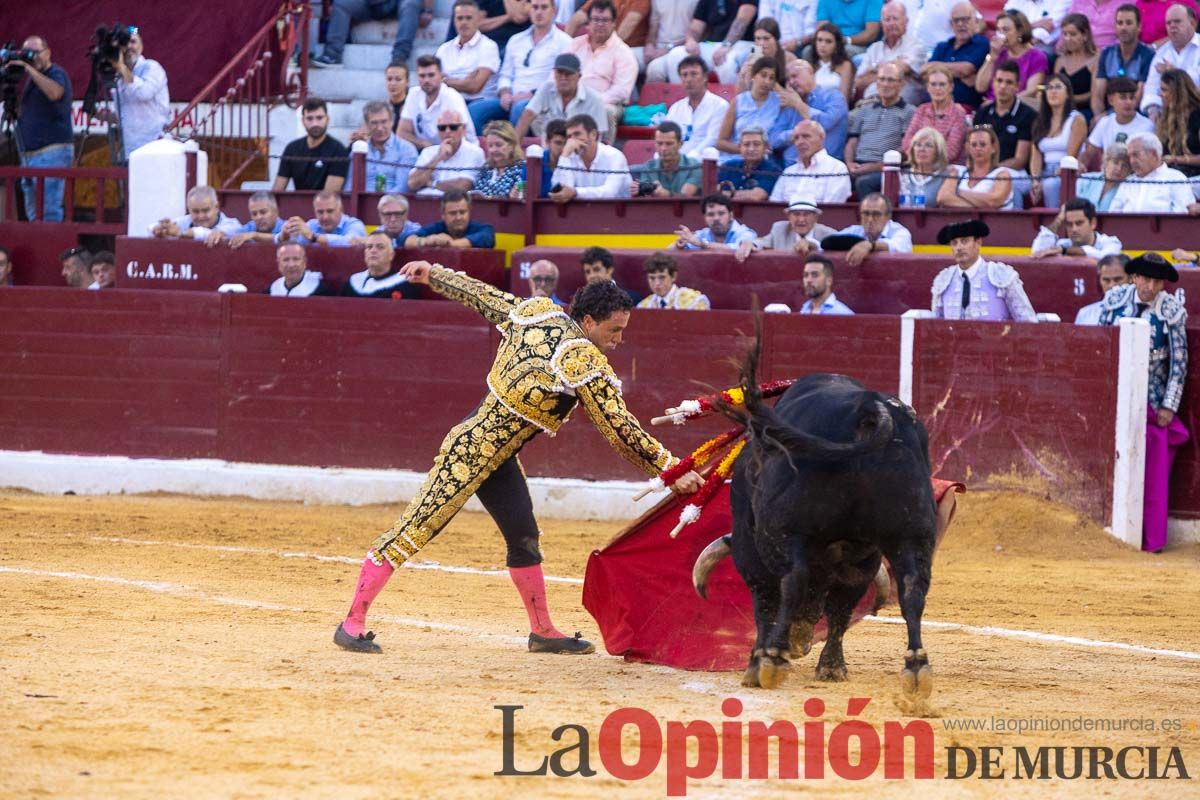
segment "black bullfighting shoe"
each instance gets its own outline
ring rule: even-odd
[[[543,637],[531,632],[529,636],[528,645],[529,652],[540,653],[575,654],[590,654],[595,652],[595,647],[591,642],[581,639],[581,632],[576,632],[574,637],[567,637],[555,638]]]
[[[383,652],[380,646],[374,642],[374,632],[369,632],[353,637],[344,630],[340,623],[332,640],[341,648],[354,652],[379,654]]]

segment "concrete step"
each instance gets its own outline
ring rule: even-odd
[[[326,133],[336,139],[345,145],[349,146],[349,135],[360,127],[356,125],[352,127],[330,127]]]
[[[386,44],[390,46],[395,39],[399,21],[394,17],[368,21],[355,24],[351,31],[351,42],[363,44]],[[426,28],[418,28],[416,40],[435,36],[439,43],[444,40],[449,30],[454,0],[437,0],[434,4],[435,16]]]
[[[332,126],[341,127],[353,126],[358,127],[362,122],[362,110],[368,99],[358,99],[348,102],[329,103],[329,112]]]
[[[311,69],[308,76],[310,95],[327,100],[347,101],[359,99],[386,99],[386,82],[383,70],[367,70],[347,69],[343,67],[339,69]]]
[[[391,47],[395,40],[398,23],[395,18],[358,23],[352,27],[350,41],[357,44],[385,44]],[[452,15],[448,12],[437,15],[426,28],[419,28],[414,39],[414,48],[432,44],[434,48],[445,41],[450,25]]]
[[[382,72],[391,62],[391,46],[383,44],[349,44],[344,48],[343,59],[344,68],[356,70],[369,70]]]

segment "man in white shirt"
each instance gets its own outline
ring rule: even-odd
[[[904,5],[894,0],[883,5],[881,16],[883,38],[868,47],[857,69],[855,88],[865,99],[877,95],[876,77],[879,67],[886,63],[892,63],[900,70],[902,82],[901,95],[906,101],[915,105],[923,102],[925,94],[920,78],[920,71],[927,57],[928,48],[908,30],[910,25]]]
[[[1195,201],[1187,176],[1162,162],[1162,143],[1155,134],[1146,132],[1133,135],[1128,146],[1128,153],[1133,174],[1121,183],[1109,208],[1111,213],[1188,214],[1188,206]]]
[[[441,62],[436,56],[426,55],[417,58],[417,78],[420,91],[409,90],[401,115],[397,132],[400,137],[407,140],[420,150],[430,147],[440,141],[438,134],[438,119],[444,111],[453,111],[459,113],[462,119],[468,121],[467,141],[477,142],[476,133],[471,122],[466,103],[461,94],[444,83]]]
[[[912,235],[906,228],[892,219],[892,205],[883,193],[874,192],[865,196],[860,203],[860,224],[852,225],[840,230],[838,234],[863,239],[846,249],[846,262],[851,266],[858,266],[874,252],[913,253]],[[829,238],[822,242],[822,249],[835,249],[827,246]]]
[[[1197,16],[1195,10],[1177,3],[1168,9],[1165,19],[1168,36],[1167,40],[1159,47],[1151,64],[1144,91],[1140,108],[1149,118],[1156,121],[1162,110],[1161,85],[1161,76],[1167,69],[1176,68],[1184,70],[1196,81],[1200,75],[1200,37],[1197,33]]]
[[[525,108],[516,126],[518,139],[530,135],[543,136],[547,122],[556,119],[564,120],[582,114],[592,117],[599,125],[602,139],[607,131],[608,117],[604,104],[599,95],[581,82],[581,65],[578,57],[572,53],[562,53],[555,59],[551,81],[544,83],[536,92]]]
[[[1127,256],[1118,253],[1105,256],[1097,263],[1097,279],[1101,295],[1101,299],[1080,309],[1077,314],[1073,324],[1080,325],[1099,325],[1105,296],[1109,290],[1117,286],[1126,285],[1129,281],[1129,277],[1125,270],[1125,265],[1130,260]]]
[[[409,190],[425,196],[441,196],[443,192],[456,188],[467,192],[472,188],[478,168],[485,164],[485,155],[477,144],[465,140],[465,128],[469,125],[461,113],[453,111],[443,111],[437,122],[437,130],[441,141],[439,145],[431,145],[420,152],[416,166],[409,175]]]
[[[150,235],[156,238],[188,238],[197,241],[203,241],[210,247],[227,242],[242,228],[239,220],[227,216],[220,210],[218,194],[211,185],[198,185],[189,190],[186,197],[187,214],[176,219],[163,218],[150,228]]]
[[[759,0],[758,19],[772,18],[780,25],[780,44],[785,51],[796,52],[810,44],[815,35],[816,22],[817,0]]]
[[[610,0],[594,0],[588,12],[588,34],[574,39],[568,50],[579,58],[582,66],[582,80],[588,88],[599,94],[605,105],[607,114],[607,130],[604,137],[607,142],[615,138],[616,127],[632,94],[638,73],[637,61],[629,47],[616,34],[616,10]]]
[[[442,66],[444,84],[458,91],[471,110],[473,126],[479,132],[487,121],[476,118],[474,107],[480,100],[491,100],[496,98],[497,74],[500,70],[499,50],[495,42],[478,30],[482,13],[474,0],[456,0],[453,9],[454,26],[458,35],[438,47],[436,54]]]
[[[689,24],[699,0],[652,0],[649,25],[645,48],[632,48],[640,69],[646,71],[646,82],[666,82],[670,79],[666,72],[667,61],[663,60],[655,66],[655,75],[651,71],[650,66],[663,57],[673,48],[683,44]]]
[[[124,161],[128,160],[130,153],[147,143],[160,138],[171,117],[167,76],[161,65],[156,61],[145,58],[143,54],[144,43],[137,28],[130,28],[130,40],[115,63],[118,78],[115,90],[122,138]]]
[[[699,159],[704,149],[715,146],[721,124],[729,104],[726,100],[709,91],[707,81],[708,67],[699,56],[689,56],[679,63],[678,71],[680,80],[688,95],[670,106],[666,118],[678,124],[683,132],[682,154]]]
[[[1022,12],[1031,24],[1034,40],[1049,52],[1053,52],[1053,45],[1058,41],[1060,34],[1060,23],[1069,11],[1071,6],[1071,0],[1008,0],[1004,6],[1004,10],[1014,10]]]
[[[567,120],[567,141],[553,176],[549,198],[557,203],[566,203],[576,199],[629,198],[632,179],[626,158],[622,152],[600,141],[597,122],[588,115],[578,115]]]
[[[1137,111],[1137,83],[1126,75],[1108,79],[1106,88],[1107,100],[1113,110],[1098,119],[1087,139],[1087,146],[1081,161],[1089,164],[1093,158],[1102,157],[1105,150],[1118,143],[1127,145],[1130,138],[1135,134],[1143,132],[1155,132],[1155,125],[1151,120]]]
[[[1089,199],[1076,197],[1064,204],[1059,214],[1049,227],[1041,227],[1031,246],[1032,255],[1036,258],[1048,258],[1066,255],[1086,257],[1095,261],[1112,254],[1119,254],[1123,247],[1119,238],[1096,232],[1096,208]],[[1056,234],[1056,230],[1064,230],[1067,235],[1061,238]]]
[[[953,7],[962,0],[903,0],[909,22],[909,30],[926,49],[926,58],[939,43],[956,37],[951,20]],[[974,15],[979,16],[976,10]]]
[[[514,126],[518,125],[523,112],[538,89],[550,80],[555,59],[569,47],[572,38],[555,26],[555,0],[530,0],[531,26],[509,38],[497,83],[498,98],[477,101],[470,106],[476,129],[481,131],[487,122],[497,119],[508,119]]]
[[[796,163],[786,168],[777,181],[769,197],[772,202],[787,202],[795,195],[804,195],[819,204],[845,202],[851,194],[851,183],[846,165],[828,154],[824,148],[825,132],[820,124],[811,120],[799,122],[793,131],[792,140],[797,152],[798,159]]]

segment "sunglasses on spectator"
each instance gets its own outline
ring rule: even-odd
[[[440,132],[455,131],[463,127],[463,124],[459,123],[460,124],[438,124],[436,129]]]
[[[529,278],[530,282],[540,285],[552,284],[556,282],[556,278],[548,276],[534,276]]]

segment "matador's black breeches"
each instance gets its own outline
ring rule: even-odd
[[[542,559],[538,545],[539,534],[526,481],[517,457],[519,450],[539,429],[509,411],[489,393],[474,413],[447,434],[426,480],[397,523],[376,540],[368,555],[377,563],[388,562],[398,568],[432,540],[458,512],[472,495],[476,495],[501,530],[507,545],[507,566],[524,567],[540,563]]]

